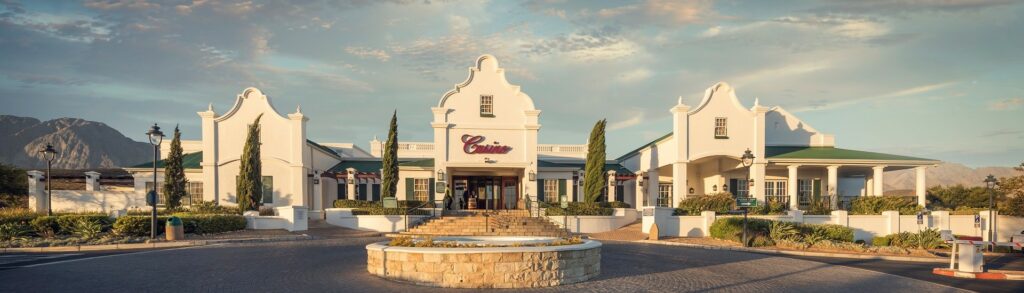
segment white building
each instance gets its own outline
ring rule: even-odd
[[[917,193],[921,204],[924,198],[924,168],[938,161],[834,148],[834,136],[821,133],[779,107],[743,107],[727,84],[721,83],[707,90],[702,103],[693,109],[680,103],[671,109],[674,117],[673,132],[605,164],[609,183],[602,200],[626,202],[638,208],[645,205],[675,206],[686,196],[726,192],[739,196],[751,195],[764,199],[765,195],[788,199],[794,209],[814,196],[882,195],[882,171],[917,167],[918,173]],[[470,68],[468,78],[443,95],[432,108],[433,142],[398,142],[399,174],[397,199],[425,201],[441,199],[445,194],[434,185],[441,181],[462,204],[461,209],[522,209],[527,199],[557,202],[562,194],[570,201],[580,200],[586,145],[561,145],[539,144],[540,114],[531,97],[507,81],[495,57],[485,54]],[[202,140],[182,142],[191,200],[215,201],[224,205],[235,205],[235,181],[247,126],[261,113],[262,160],[265,189],[264,206],[308,206],[310,217],[319,218],[335,199],[379,200],[382,142],[374,138],[368,152],[350,143],[316,143],[306,138],[307,117],[299,110],[282,116],[260,90],[251,87],[238,96],[232,109],[219,115],[212,107],[198,114],[202,121]],[[136,177],[136,193],[144,194],[152,183],[151,162],[127,169]],[[749,148],[756,157],[748,173],[738,158]],[[167,152],[167,138],[161,150]]]

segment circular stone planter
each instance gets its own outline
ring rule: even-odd
[[[433,240],[479,243],[491,245],[510,245],[505,247],[448,248],[406,247],[389,246],[387,241],[366,245],[368,255],[367,266],[369,273],[380,277],[427,286],[455,288],[522,288],[555,286],[580,282],[596,277],[600,272],[600,254],[601,242],[585,239],[582,244],[554,246],[516,247],[511,243],[527,243],[552,240],[556,238],[532,237],[440,237]]]

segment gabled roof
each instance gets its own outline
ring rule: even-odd
[[[341,159],[341,158],[340,154],[339,154],[332,149],[319,144],[311,140],[307,139],[306,142],[312,146],[325,152],[328,154],[333,156],[337,158],[337,159]]]
[[[184,169],[201,169],[202,155],[202,151],[191,153],[183,154],[182,163]],[[150,161],[145,163],[139,164],[127,168],[152,168],[154,162]],[[157,160],[157,168],[161,169],[165,167],[165,160]]]
[[[637,148],[620,156],[620,157],[616,158],[616,161],[621,161],[627,158],[639,153],[645,149],[671,137],[674,133],[670,132],[656,139]]]
[[[931,162],[938,163],[938,160],[873,152],[837,148],[833,147],[803,147],[781,146],[768,146],[765,151],[767,159],[783,160],[787,159],[806,160],[816,159],[827,160],[849,160],[872,161],[908,161]]]

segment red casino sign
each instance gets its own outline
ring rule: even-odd
[[[464,144],[463,151],[468,154],[505,154],[511,151],[512,147],[504,145],[500,145],[497,141],[493,144],[482,144],[486,137],[482,136],[467,135],[462,135],[461,139]]]

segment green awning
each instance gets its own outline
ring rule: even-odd
[[[829,147],[787,147],[771,146],[766,148],[766,157],[769,159],[811,159],[834,160],[856,160],[879,161],[933,161],[938,162],[937,160],[915,157],[863,151],[854,150]]]
[[[183,155],[182,162],[184,169],[201,169],[202,155],[202,151]],[[153,164],[152,161],[144,163],[129,167],[130,168],[152,168]],[[165,160],[158,160],[157,163],[157,168],[161,168],[161,169],[165,167]]]
[[[538,168],[566,168],[583,169],[585,166],[585,161],[561,162],[555,162],[542,160],[538,160]],[[606,161],[604,168],[606,171],[613,170],[619,173],[634,173],[621,165],[616,161]]]

